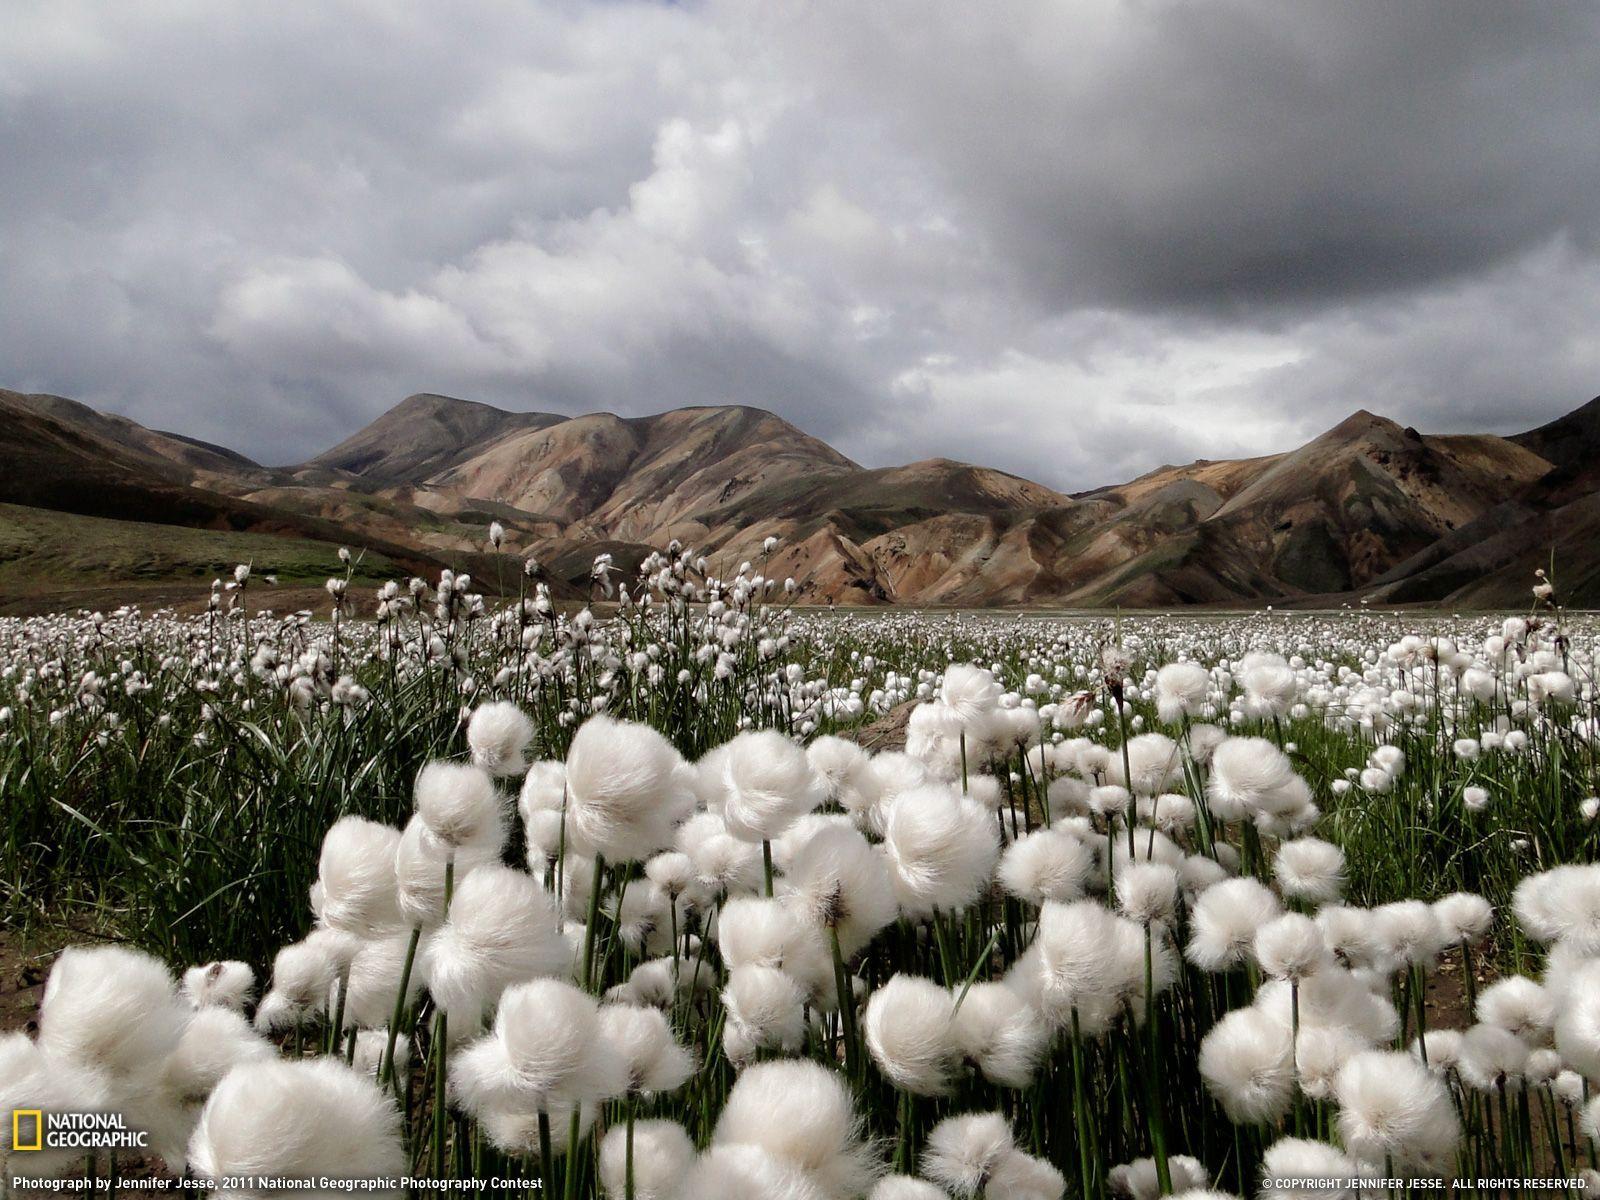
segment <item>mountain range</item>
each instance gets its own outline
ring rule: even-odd
[[[434,394],[413,395],[343,442],[303,464],[269,468],[221,447],[146,427],[58,396],[0,393],[0,601],[27,581],[35,602],[72,594],[62,571],[97,572],[106,584],[223,573],[243,538],[267,563],[292,543],[287,569],[314,576],[319,546],[360,548],[371,575],[460,567],[491,583],[513,567],[484,544],[489,521],[505,525],[505,553],[536,558],[559,593],[582,595],[593,555],[608,551],[624,570],[674,538],[697,548],[725,573],[750,560],[773,578],[794,578],[801,602],[859,605],[1138,607],[1408,603],[1490,608],[1526,604],[1535,567],[1550,567],[1564,600],[1582,606],[1600,605],[1600,398],[1551,423],[1515,436],[1424,434],[1363,410],[1294,451],[1255,458],[1165,466],[1124,484],[1070,494],[994,469],[943,459],[869,470],[770,412],[745,406],[691,407],[643,417],[515,412]],[[164,526],[234,537],[227,545],[190,535],[183,556],[152,562]],[[121,545],[116,560],[97,566],[83,546]],[[142,522],[143,532],[118,539],[128,528],[105,522]],[[763,540],[776,535],[780,549],[763,561]],[[40,590],[45,564],[58,575]]]

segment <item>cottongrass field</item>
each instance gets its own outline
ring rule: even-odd
[[[201,617],[122,612],[0,621],[0,887],[12,945],[70,945],[52,963],[35,1029],[0,1033],[0,1108],[111,1112],[150,1136],[150,1156],[16,1151],[0,1126],[0,1179],[93,1173],[104,1191],[160,1171],[253,1194],[341,1195],[351,1181],[522,1180],[487,1191],[642,1200],[895,1200],[1438,1194],[1437,1181],[1540,1178],[1600,1187],[1600,893],[1595,622],[1563,613],[1544,580],[1520,617],[1372,614],[1092,618],[792,611],[758,562],[721,581],[676,546],[627,582],[597,561],[595,608],[560,612],[529,566],[507,602],[487,602],[464,575],[386,585],[372,607],[335,574],[324,613],[249,616],[271,600],[243,566]]]

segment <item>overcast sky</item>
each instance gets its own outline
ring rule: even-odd
[[[1431,431],[1520,430],[1600,393],[1600,7],[1592,3],[1077,0],[1048,3],[821,0],[698,4],[199,0],[6,0],[0,35],[0,386],[57,392],[279,463],[309,457],[416,390],[437,391],[522,409],[648,413],[683,404],[739,402],[770,408],[871,466],[941,455],[1003,467],[1071,491],[1127,477],[1160,463],[1285,449],[1363,406]]]

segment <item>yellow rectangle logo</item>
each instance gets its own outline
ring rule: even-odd
[[[15,1109],[12,1115],[12,1149],[19,1152],[42,1150],[44,1124],[42,1110],[33,1110]],[[24,1121],[29,1118],[33,1121],[31,1143],[24,1141],[23,1134]]]

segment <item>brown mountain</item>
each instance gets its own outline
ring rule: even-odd
[[[1556,557],[1558,584],[1577,603],[1600,602],[1600,466],[1600,400],[1522,436],[1427,435],[1362,410],[1296,450],[1258,458],[1162,467],[1126,484],[1071,495],[992,469],[940,458],[893,468],[865,469],[770,412],[741,406],[686,408],[646,417],[520,413],[436,395],[414,395],[347,440],[302,466],[269,470],[222,449],[151,430],[65,400],[0,393],[0,406],[52,424],[48,434],[28,425],[35,482],[0,490],[0,500],[79,511],[88,495],[140,496],[143,519],[202,525],[219,520],[192,493],[245,512],[412,550],[431,560],[480,554],[489,520],[506,525],[509,551],[536,556],[555,578],[581,591],[592,555],[604,549],[624,566],[674,538],[698,548],[725,572],[760,557],[765,538],[777,535],[781,547],[761,569],[798,582],[801,600],[817,603],[1107,606],[1347,602],[1358,596],[1399,603],[1508,604],[1525,599],[1533,567]]]

